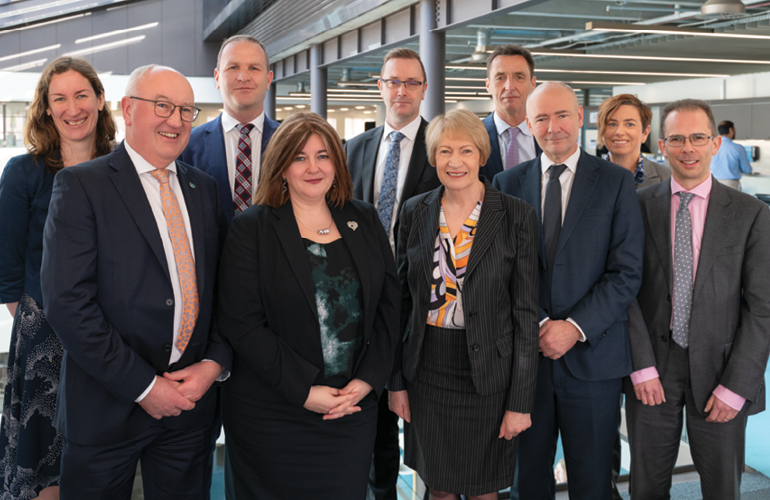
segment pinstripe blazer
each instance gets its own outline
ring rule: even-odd
[[[465,275],[462,296],[472,380],[478,394],[487,395],[507,389],[506,410],[530,414],[534,399],[538,358],[538,274],[538,226],[535,211],[523,201],[501,193],[482,176],[485,186],[485,196]],[[441,200],[445,188],[441,187],[407,201],[402,211],[398,242],[398,267],[402,285],[401,344],[397,352],[389,389],[394,391],[405,390],[418,372],[430,300],[430,284],[433,267],[435,239],[438,232]]]

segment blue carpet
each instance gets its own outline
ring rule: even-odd
[[[751,416],[748,420],[746,436],[746,463],[753,468],[770,477],[770,412],[766,411],[757,415]],[[765,372],[765,387],[767,388],[770,381],[770,366]]]
[[[743,474],[741,486],[741,500],[765,500],[770,499],[770,478],[760,473],[755,472]],[[671,489],[671,498],[678,500],[701,500],[700,481],[697,480],[684,483],[673,485]],[[624,500],[630,500],[628,491],[620,494]]]

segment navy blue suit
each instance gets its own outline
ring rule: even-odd
[[[213,424],[217,398],[213,385],[189,412],[155,421],[135,401],[158,375],[183,368],[207,358],[231,369],[232,351],[219,335],[212,320],[215,275],[226,226],[214,181],[206,174],[177,161],[177,173],[190,219],[200,308],[191,339],[181,358],[169,367],[174,321],[174,294],[159,229],[139,176],[122,143],[112,154],[60,171],[55,177],[48,218],[45,227],[41,277],[46,316],[65,348],[55,422],[66,441],[94,449],[109,449],[145,434],[207,429]],[[70,477],[70,481],[87,487],[88,480]],[[63,462],[62,490],[64,494],[66,466]],[[104,464],[105,475],[117,474]],[[174,459],[186,460],[182,450]],[[173,486],[173,477],[163,479]]]
[[[542,235],[541,180],[542,175],[540,157],[503,172],[494,178],[494,186],[503,192],[523,199],[535,208],[540,222],[540,319],[575,320],[587,337],[587,342],[579,342],[561,358],[555,361],[541,355],[535,409],[532,415],[533,426],[520,436],[520,493],[522,498],[533,499],[554,498],[554,484],[552,471],[558,428],[562,430],[571,499],[610,500],[612,452],[617,430],[621,379],[632,371],[626,311],[640,288],[644,237],[640,209],[636,200],[634,179],[629,171],[581,151],[554,259],[553,283],[549,283]]]
[[[492,179],[499,173],[504,171],[503,161],[500,154],[500,145],[498,139],[498,133],[494,119],[494,113],[492,113],[482,120],[489,136],[491,150],[490,155],[485,165],[480,168],[480,175],[484,175],[488,179]],[[535,148],[535,154],[537,158],[542,152],[542,150],[537,142],[533,137]]]
[[[228,224],[234,216],[233,198],[228,174],[224,135],[221,120],[221,113],[216,119],[196,127],[192,130],[189,142],[179,159],[188,164],[205,172],[215,179],[219,192],[219,196]],[[269,142],[279,123],[269,118],[265,114],[261,144],[261,157],[262,161]]]

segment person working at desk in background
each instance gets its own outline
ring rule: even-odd
[[[737,190],[741,190],[740,181],[742,173],[751,174],[752,170],[745,148],[741,145],[734,142],[736,134],[734,123],[727,120],[721,122],[718,127],[719,134],[722,136],[722,144],[713,160],[711,164],[711,172],[719,182]]]

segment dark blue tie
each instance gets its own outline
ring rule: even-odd
[[[543,216],[544,247],[546,255],[548,276],[549,276],[549,285],[553,274],[553,265],[562,225],[562,192],[559,177],[566,169],[566,165],[559,164],[550,166],[550,176],[546,188]]]

